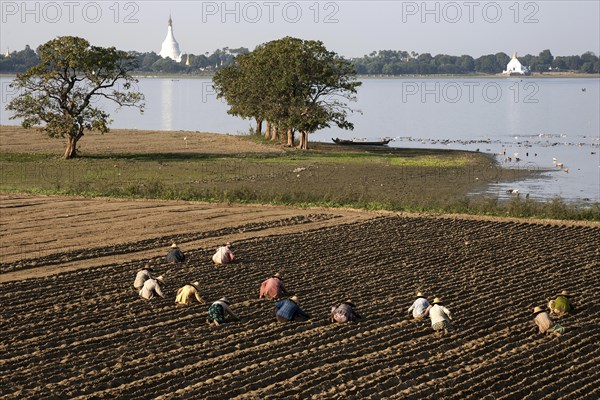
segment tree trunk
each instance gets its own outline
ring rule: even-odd
[[[67,147],[63,156],[63,159],[69,159],[77,157],[77,150],[76,145],[79,137],[69,136],[68,139]]]
[[[294,132],[291,128],[287,130],[287,146],[292,147],[294,144]]]
[[[308,148],[308,132],[304,131],[303,131],[301,132],[300,133],[301,138],[300,140],[301,146],[300,148],[304,150],[307,150]]]
[[[267,139],[269,139],[271,135],[272,127],[271,123],[268,119],[266,122],[266,126],[264,138]]]
[[[255,134],[257,135],[261,135],[262,133],[262,125],[263,121],[261,118],[260,121],[257,117],[256,122],[256,129]]]
[[[271,134],[271,140],[273,140],[274,141],[279,139],[279,130],[277,126],[278,125],[274,125]]]

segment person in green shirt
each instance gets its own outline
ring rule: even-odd
[[[551,312],[556,315],[561,316],[573,312],[575,308],[571,299],[571,296],[567,290],[563,290],[556,298],[555,300],[549,300],[548,306]]]

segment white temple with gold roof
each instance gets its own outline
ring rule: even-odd
[[[178,42],[175,39],[173,34],[172,21],[171,16],[169,16],[168,24],[168,28],[166,37],[162,44],[162,46],[159,55],[164,58],[170,58],[176,62],[180,62],[182,58],[182,53],[180,50]]]
[[[503,74],[512,75],[528,75],[530,71],[529,70],[528,68],[523,66],[520,62],[517,57],[517,53],[515,52],[514,52],[512,57],[508,64],[507,65],[506,70],[503,71]]]

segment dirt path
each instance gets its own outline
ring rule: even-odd
[[[219,205],[202,203],[108,199],[90,199],[70,197],[50,197],[13,194],[0,195],[0,268],[2,281],[17,280],[120,262],[158,258],[163,257],[172,241],[176,241],[183,250],[212,249],[227,241],[236,241],[265,236],[286,234],[366,220],[378,214],[347,210],[303,209],[266,206]],[[106,251],[94,253],[79,260],[71,260],[84,250],[109,247]],[[53,265],[44,261],[66,252],[66,257],[59,258]],[[209,237],[199,238],[194,232],[213,232]],[[148,241],[156,242],[159,246],[135,245]],[[21,264],[21,267],[1,268],[12,264]],[[27,259],[35,259],[31,262],[23,262]]]

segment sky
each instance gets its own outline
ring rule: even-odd
[[[167,31],[167,21],[171,14],[175,37],[184,53],[198,54],[211,53],[216,49],[245,47],[251,50],[260,44],[286,36],[322,41],[328,49],[348,58],[359,57],[377,50],[402,50],[420,53],[481,56],[500,52],[536,55],[549,48],[554,56],[582,54],[588,50],[600,55],[600,1],[557,1],[553,0],[535,1],[357,1],[181,1],[46,1],[30,2],[1,0],[0,48],[2,52],[21,50],[27,45],[34,48],[58,36],[70,35],[84,37],[94,45],[143,52],[159,52]]]

